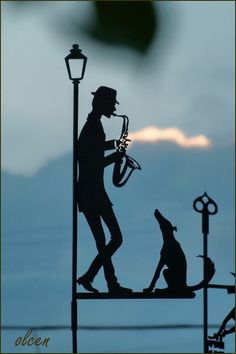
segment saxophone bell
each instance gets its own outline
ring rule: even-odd
[[[126,155],[127,157],[126,161],[127,161],[128,166],[133,169],[136,169],[141,170],[141,166],[140,165],[135,159],[131,157]]]

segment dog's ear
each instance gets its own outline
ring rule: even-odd
[[[173,228],[174,229],[172,230],[177,232],[177,227],[175,225]]]

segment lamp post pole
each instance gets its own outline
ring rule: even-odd
[[[72,245],[72,292],[71,315],[71,319],[72,339],[73,353],[77,353],[77,308],[76,291],[77,269],[77,222],[78,224],[77,217],[77,200],[76,196],[77,182],[77,156],[76,156],[78,132],[78,118],[79,84],[79,80],[74,80],[73,83],[73,144],[73,211],[72,226],[73,224],[72,233],[73,238]]]
[[[78,44],[74,44],[70,50],[70,54],[65,57],[65,60],[69,78],[73,83],[73,172],[72,176],[73,192],[73,198],[72,207],[73,211],[72,216],[72,290],[71,313],[71,321],[72,339],[72,343],[73,353],[77,353],[77,327],[78,323],[77,312],[76,286],[77,274],[77,150],[78,128],[78,123],[79,91],[79,85],[84,76],[87,61],[87,57],[83,54],[79,48]]]

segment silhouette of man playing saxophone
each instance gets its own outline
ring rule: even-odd
[[[101,117],[104,116],[110,118],[116,110],[115,105],[119,104],[116,99],[116,90],[101,85],[96,92],[91,92],[94,96],[92,103],[92,110],[89,114],[86,122],[79,136],[77,148],[77,157],[79,165],[78,192],[77,198],[79,211],[83,213],[93,234],[98,252],[98,254],[92,262],[89,268],[85,274],[77,279],[77,283],[82,286],[87,290],[93,292],[99,292],[91,285],[94,279],[101,267],[103,267],[109,293],[116,294],[123,294],[132,293],[131,289],[123,287],[118,283],[111,257],[122,244],[122,234],[112,207],[112,204],[106,192],[104,185],[104,168],[122,158],[124,153],[115,152],[105,157],[103,151],[114,149],[120,144],[120,140],[115,140],[105,141],[105,134],[101,122]],[[110,241],[106,244],[106,240],[102,222],[103,220],[106,225],[111,235]]]

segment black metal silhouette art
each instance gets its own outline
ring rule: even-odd
[[[86,290],[96,293],[99,291],[93,287],[92,283],[99,270],[103,266],[109,293],[121,294],[132,293],[131,289],[120,286],[116,277],[114,268],[111,258],[112,256],[122,244],[122,234],[112,207],[112,204],[106,192],[103,179],[105,167],[116,162],[121,163],[123,157],[124,157],[128,139],[106,141],[104,131],[101,122],[102,115],[109,118],[113,115],[116,109],[115,105],[119,103],[116,99],[117,92],[113,89],[105,86],[100,86],[97,91],[92,93],[94,96],[92,103],[92,110],[89,114],[86,122],[79,136],[77,148],[77,155],[79,166],[78,193],[77,198],[79,211],[83,212],[94,237],[97,246],[98,254],[85,274],[77,279],[78,284],[83,286]],[[102,224],[103,219],[110,232],[111,238],[108,244],[106,244],[105,235]],[[114,149],[122,144],[123,148],[105,157],[103,151]]]
[[[187,264],[185,255],[179,243],[174,236],[174,231],[177,231],[176,226],[172,226],[171,222],[164,217],[163,216],[157,208],[154,214],[157,221],[158,221],[163,238],[163,245],[160,254],[160,258],[152,280],[148,288],[143,289],[144,292],[152,292],[164,266],[168,268],[162,271],[168,287],[164,289],[155,288],[155,292],[175,297],[194,297],[195,295],[193,291],[198,290],[207,285],[212,278],[215,272],[214,263],[208,258],[206,259],[207,265],[207,272],[203,280],[198,284],[194,286],[188,286],[186,282],[187,272]]]
[[[203,251],[203,269],[203,280],[197,284],[192,286],[187,285],[187,261],[183,250],[179,242],[175,239],[174,232],[178,229],[156,209],[154,213],[162,234],[163,240],[159,261],[149,287],[142,291],[136,292],[119,284],[111,258],[122,244],[122,234],[110,200],[106,192],[104,184],[104,171],[106,166],[113,165],[113,185],[120,188],[125,185],[135,169],[141,170],[139,163],[125,153],[129,142],[128,135],[129,118],[125,115],[119,115],[115,114],[117,101],[117,91],[111,87],[101,86],[93,93],[92,109],[78,139],[78,103],[79,83],[83,78],[85,71],[87,59],[75,43],[70,51],[69,55],[65,58],[69,79],[73,81],[74,91],[73,130],[73,232],[72,255],[72,290],[71,313],[71,324],[73,353],[77,353],[77,330],[78,326],[77,311],[77,300],[106,299],[191,299],[195,297],[195,291],[203,288],[203,301],[204,353],[216,352],[215,348],[224,349],[223,337],[235,331],[235,326],[225,329],[228,321],[235,318],[235,308],[228,313],[217,332],[211,337],[207,337],[208,325],[208,288],[227,289],[229,293],[235,292],[235,286],[229,285],[209,284],[215,272],[214,264],[208,256],[209,215],[215,215],[218,210],[216,203],[205,193],[193,201],[193,209],[202,215]],[[77,208],[85,217],[93,235],[98,253],[85,273],[77,279]],[[107,141],[101,121],[102,116],[109,119],[113,116],[124,119],[120,139]],[[108,292],[100,292],[92,286],[93,281],[102,267],[108,287]],[[167,285],[164,289],[154,289],[157,281],[162,271]],[[109,230],[111,237],[107,244],[103,225],[103,221]],[[88,292],[76,292],[77,284],[83,287]],[[116,150],[110,154],[105,157],[105,150]],[[71,71],[76,67],[81,69],[76,73]],[[75,61],[80,62],[79,66],[74,66]],[[79,166],[79,177],[77,178],[77,166]]]

